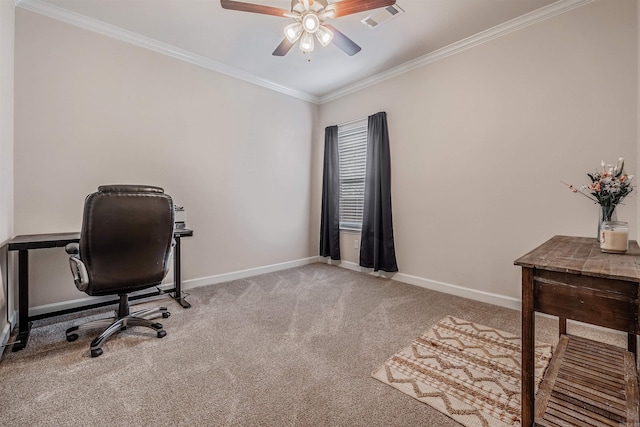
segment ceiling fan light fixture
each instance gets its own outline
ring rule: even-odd
[[[302,25],[305,31],[312,34],[316,32],[320,26],[320,21],[317,15],[313,13],[308,13],[302,17]]]
[[[330,30],[324,26],[321,25],[318,29],[316,33],[316,36],[318,40],[323,47],[326,47],[332,40],[334,36],[334,33]]]
[[[301,51],[306,52],[310,52],[314,50],[314,41],[313,36],[312,34],[308,32],[304,32],[300,41],[300,42],[299,46]]]
[[[288,25],[284,28],[284,34],[287,39],[290,43],[294,43],[299,39],[303,32],[302,25],[297,22],[292,24]]]

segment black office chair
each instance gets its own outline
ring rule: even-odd
[[[174,219],[174,208],[172,198],[159,187],[127,185],[99,186],[98,191],[85,198],[82,228],[79,243],[71,243],[64,248],[70,255],[69,261],[76,288],[92,296],[119,295],[120,299],[115,317],[98,320],[69,328],[66,332],[67,341],[75,341],[78,337],[77,330],[106,327],[103,333],[92,341],[90,348],[92,358],[103,354],[102,345],[112,335],[131,326],[144,326],[155,330],[159,339],[166,335],[162,325],[152,319],[161,316],[166,319],[171,314],[163,307],[129,313],[128,293],[159,285],[168,272],[173,241]]]

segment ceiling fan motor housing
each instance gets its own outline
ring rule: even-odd
[[[302,19],[302,24],[304,29],[309,33],[315,33],[318,29],[320,25],[320,20],[317,15],[313,12],[309,12],[304,15]]]

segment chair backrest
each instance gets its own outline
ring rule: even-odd
[[[172,198],[160,187],[126,185],[99,186],[98,192],[88,195],[85,201],[80,241],[80,256],[87,269],[89,283],[85,292],[91,295],[123,294],[157,285],[161,282],[168,272],[173,237],[174,221],[174,208]]]

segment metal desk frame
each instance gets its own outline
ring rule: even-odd
[[[25,348],[29,337],[32,321],[44,318],[117,303],[117,299],[65,310],[34,316],[29,316],[29,250],[59,247],[63,247],[70,243],[79,242],[80,233],[49,233],[51,234],[19,235],[5,243],[9,251],[18,251],[18,310],[19,314],[18,325],[18,334],[11,350],[15,352]],[[174,287],[164,292],[174,292],[172,298],[184,308],[190,308],[191,304],[186,301],[182,295],[181,284],[181,238],[193,236],[193,230],[189,229],[174,230],[174,238],[176,243],[174,249]],[[133,300],[161,294],[158,290],[133,296],[129,299]]]

